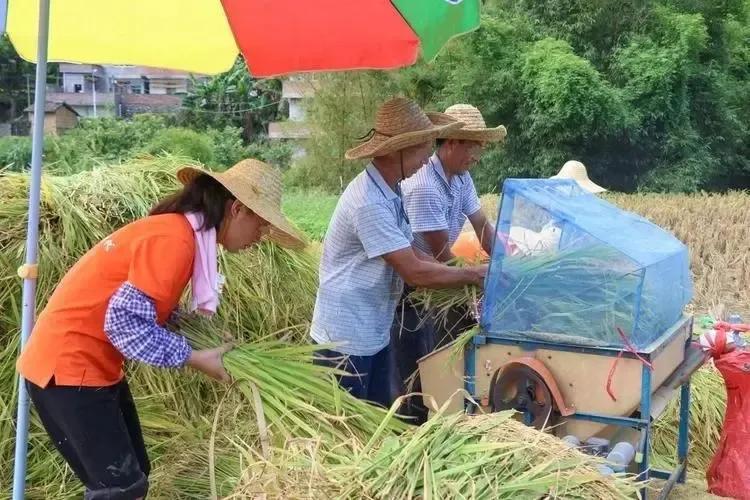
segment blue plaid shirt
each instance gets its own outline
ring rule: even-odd
[[[407,216],[398,193],[389,186],[375,166],[370,164],[347,187],[338,202],[325,237],[320,267],[320,280],[311,327],[311,336],[318,343],[336,343],[336,352],[357,356],[372,356],[387,346],[390,339],[390,329],[394,320],[397,304],[403,289],[403,280],[382,256],[386,254],[410,247],[413,239]]]
[[[411,227],[414,234],[414,245],[425,253],[432,255],[432,250],[422,233],[444,230],[448,232],[448,245],[452,246],[458,238],[467,218],[480,210],[481,206],[472,178],[468,172],[453,176],[449,183],[442,164],[437,154],[434,154],[426,165],[421,168],[416,174],[402,182],[405,209],[411,222]]]
[[[122,354],[125,358],[142,362],[153,366],[166,368],[183,366],[190,357],[192,350],[185,337],[172,332],[157,323],[157,313],[153,300],[130,283],[125,282],[110,299],[105,317],[104,330],[109,340]]]

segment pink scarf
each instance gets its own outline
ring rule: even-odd
[[[218,273],[216,229],[201,230],[203,215],[199,213],[187,213],[186,217],[194,231],[196,250],[191,281],[192,296],[191,301],[191,310],[207,316],[213,315],[217,310],[223,277]]]

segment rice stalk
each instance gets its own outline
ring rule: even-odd
[[[723,379],[719,371],[712,366],[706,366],[695,372],[691,379],[691,392],[688,465],[691,471],[703,476],[708,468],[720,439],[726,407],[726,391]],[[676,463],[676,444],[678,440],[679,410],[679,398],[675,398],[670,403],[664,413],[654,424],[652,443],[652,454],[656,467],[674,467]]]
[[[596,469],[599,460],[569,448],[552,436],[525,426],[514,419],[512,412],[473,416],[462,414],[447,415],[440,412],[427,423],[397,436],[385,436],[372,447],[358,447],[356,442],[343,443],[340,449],[328,453],[313,441],[307,441],[308,447],[287,446],[276,451],[279,460],[269,461],[258,460],[246,469],[252,472],[244,476],[232,498],[246,498],[261,491],[258,486],[273,483],[272,491],[282,498],[393,499],[421,498],[472,499],[519,498],[528,499],[551,498],[611,499],[636,498],[639,485],[630,477],[623,475],[604,477]]]

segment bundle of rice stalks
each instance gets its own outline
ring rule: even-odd
[[[161,478],[157,486],[160,491],[178,491],[180,497],[201,499],[218,497],[226,498],[239,489],[269,498],[295,498],[278,481],[288,481],[293,470],[283,474],[279,472],[313,444],[317,454],[323,454],[330,459],[340,454],[350,458],[382,424],[382,434],[392,436],[407,428],[399,419],[385,419],[387,411],[356,399],[340,388],[333,378],[335,370],[311,364],[311,350],[269,341],[266,345],[262,342],[237,347],[225,355],[225,365],[236,381],[225,397],[216,407],[210,429],[203,427],[202,436],[187,448],[175,449],[160,459],[171,462],[167,468],[169,476]],[[244,494],[239,499],[256,496]]]
[[[688,465],[690,469],[702,477],[707,469],[719,442],[726,408],[726,392],[723,379],[718,371],[712,366],[706,366],[695,373],[691,380],[691,392]],[[661,467],[674,467],[676,460],[676,444],[678,440],[679,410],[679,398],[675,398],[660,419],[655,422],[652,441],[652,454],[655,465]]]
[[[367,439],[381,423],[387,414],[386,410],[357,399],[340,387],[335,377],[345,372],[313,363],[313,355],[321,346],[314,344],[297,345],[273,338],[269,338],[237,346],[224,356],[224,365],[239,389],[247,398],[249,404],[255,407],[259,430],[268,435],[260,437],[269,441],[274,437],[289,439],[297,437],[306,438],[318,437],[328,442],[339,442],[350,438]],[[188,332],[193,344],[199,347],[211,347],[215,342],[191,328]],[[389,419],[385,431],[394,432],[406,429],[406,425],[395,419]]]
[[[483,290],[479,287],[471,285],[456,288],[432,289],[417,288],[409,294],[409,300],[424,315],[421,317],[422,323],[431,322],[436,329],[438,343],[440,346],[475,324],[479,319],[483,297]],[[475,264],[459,257],[446,264],[459,267]]]
[[[272,483],[276,491],[285,498],[355,498],[378,499],[435,498],[457,499],[550,498],[612,499],[636,498],[638,485],[631,478],[623,476],[603,477],[596,468],[597,460],[565,445],[558,439],[517,422],[512,411],[478,416],[438,414],[425,424],[398,436],[385,437],[376,435],[366,444],[349,443],[330,453],[320,452],[313,440],[305,447],[296,446],[280,452],[282,459],[257,463],[248,468],[247,478],[237,490],[236,497],[248,497],[258,493],[257,485]]]

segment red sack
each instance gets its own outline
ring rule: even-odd
[[[723,376],[727,392],[727,405],[720,442],[707,472],[708,491],[719,496],[732,497],[742,500],[750,500],[750,351],[738,350],[720,355],[715,361],[715,365]]]

